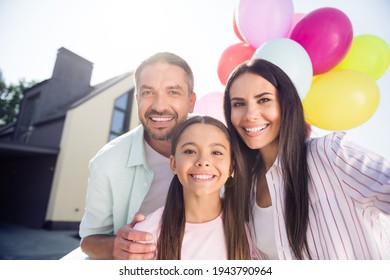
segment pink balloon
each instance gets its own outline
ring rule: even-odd
[[[194,110],[194,113],[202,114],[203,115],[207,115],[215,118],[226,124],[223,112],[223,93],[219,92],[211,92],[201,96],[198,100],[197,98]]]
[[[287,36],[285,37],[290,38],[292,31],[300,20],[306,15],[303,13],[295,13],[293,17],[293,19],[291,29],[287,35]]]
[[[285,37],[288,33],[290,31],[294,12],[292,0],[240,0],[237,9],[237,25],[241,35],[245,40],[247,42],[254,47],[257,48],[265,42],[271,39]]]
[[[314,75],[320,74],[328,71],[338,64],[344,57],[347,53],[351,45],[353,36],[352,24],[347,16],[341,11],[337,9],[328,7],[315,10],[308,14],[299,21],[293,30],[290,37],[291,39],[296,41],[302,45],[308,53],[312,62]]]

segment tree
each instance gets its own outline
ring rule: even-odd
[[[21,101],[23,97],[24,90],[32,86],[37,83],[35,81],[27,82],[23,79],[19,80],[18,84],[12,84],[6,85],[3,79],[1,69],[0,72],[0,127],[4,126],[17,120],[18,115]]]

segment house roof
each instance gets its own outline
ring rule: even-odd
[[[123,74],[110,79],[96,85],[92,87],[92,90],[86,95],[69,106],[65,111],[61,111],[57,113],[52,115],[44,120],[38,123],[35,123],[35,125],[51,122],[61,118],[65,118],[67,111],[73,108],[75,108],[94,97],[106,89],[110,87],[133,74],[133,71],[131,71]]]
[[[93,88],[91,92],[82,98],[72,104],[69,109],[74,108],[82,104],[100,93],[110,87],[124,79],[130,76],[135,72],[131,71],[130,71],[123,74],[110,79],[96,85],[91,88]]]

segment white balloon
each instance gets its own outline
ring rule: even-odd
[[[280,68],[288,75],[294,84],[302,101],[305,96],[306,96],[311,86],[313,75],[313,70],[312,63],[308,54],[304,48],[300,44],[293,40],[286,38],[278,38],[266,42],[256,49],[255,53],[253,54],[252,58],[259,58],[267,60],[278,66]]]

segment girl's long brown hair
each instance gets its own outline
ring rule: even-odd
[[[224,112],[227,125],[232,133],[232,148],[235,155],[236,163],[234,172],[236,180],[240,182],[240,186],[245,193],[237,203],[243,207],[247,221],[251,217],[255,184],[264,168],[263,160],[259,151],[250,149],[242,140],[231,122],[231,112],[230,89],[234,81],[241,75],[248,72],[261,76],[272,84],[278,90],[278,99],[281,110],[281,119],[278,157],[281,163],[285,186],[284,185],[285,216],[286,226],[289,243],[296,258],[302,259],[306,256],[310,259],[310,254],[308,250],[306,233],[307,231],[309,218],[308,171],[306,157],[306,144],[307,130],[305,122],[302,104],[296,89],[289,77],[277,66],[272,63],[262,59],[255,59],[243,63],[236,68],[231,75],[226,85],[224,99]]]
[[[165,205],[160,224],[160,232],[157,244],[157,259],[164,260],[177,260],[181,259],[181,247],[185,230],[185,208],[183,194],[183,187],[176,174],[169,188]],[[225,185],[224,196],[222,203],[222,212],[227,249],[228,259],[250,259],[249,246],[245,228],[245,214],[242,210],[242,207],[237,207],[236,197],[239,196],[242,190],[238,190],[233,181]],[[215,126],[221,130],[230,142],[230,135],[225,125],[220,121],[208,116],[195,116],[190,118],[175,128],[172,137],[171,155],[175,155],[176,148],[181,136],[185,129],[194,124],[202,123]],[[231,156],[233,163],[233,156]]]

